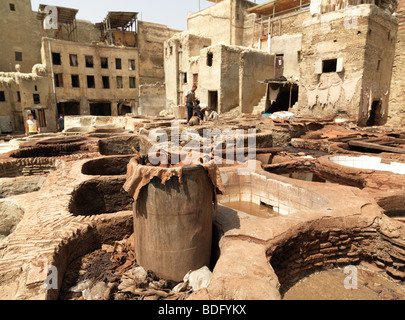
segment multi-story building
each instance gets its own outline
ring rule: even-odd
[[[289,110],[298,115],[325,118],[344,117],[354,119],[360,125],[381,125],[386,123],[405,124],[405,119],[402,102],[404,82],[401,71],[404,57],[402,33],[397,35],[399,21],[401,30],[404,22],[402,1],[398,7],[398,20],[396,16],[397,1],[351,0],[342,1],[274,0],[258,5],[246,0],[221,0],[215,5],[188,16],[188,30],[180,42],[178,35],[165,43],[167,69],[166,75],[167,105],[181,103],[179,96],[184,94],[184,79],[195,78],[198,72],[199,96],[204,103],[211,104],[213,91],[223,96],[220,111],[225,112],[236,106],[242,112],[251,112],[256,104],[264,112]],[[274,60],[263,59],[257,52],[255,58],[248,62],[238,55],[229,56],[225,63],[220,63],[204,76],[205,60],[212,61],[213,50],[218,44],[236,46],[241,50],[257,50],[271,54]],[[251,95],[248,99],[235,102],[234,96],[241,95],[242,90],[229,92],[228,88],[248,88],[246,81],[242,87],[239,76],[227,77],[232,67],[243,62],[245,74],[252,73],[250,87],[247,91]],[[211,81],[206,77],[225,79],[225,81]],[[261,83],[269,79],[267,88]],[[170,56],[171,48],[175,49],[174,56]],[[267,67],[272,60],[273,68]],[[197,46],[201,51],[195,53]]]
[[[22,131],[28,113],[34,113],[43,132],[51,132],[56,130],[56,121],[59,114],[68,115],[123,115],[127,113],[135,113],[145,115],[157,115],[165,106],[165,96],[163,56],[163,42],[179,31],[170,29],[166,26],[137,20],[137,12],[109,12],[103,22],[95,24],[75,18],[78,10],[48,5],[40,5],[37,13],[31,10],[31,0],[21,0],[14,3],[1,2],[0,7],[1,20],[0,25],[0,40],[2,44],[0,51],[0,128],[4,132]]]

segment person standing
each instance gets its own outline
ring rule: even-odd
[[[193,85],[192,89],[187,91],[184,100],[184,102],[187,109],[187,124],[189,124],[189,122],[193,115],[194,111],[194,105],[196,100],[195,93],[196,89],[197,91],[197,85]]]
[[[58,120],[57,121],[57,126],[58,132],[62,132],[64,129],[64,118],[62,114],[61,114]]]
[[[34,118],[34,116],[32,113],[28,115],[28,120],[26,121],[25,128],[25,134],[26,136],[40,134],[40,128],[37,124],[37,122]]]

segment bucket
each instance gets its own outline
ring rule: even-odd
[[[214,186],[205,169],[201,165],[191,167],[184,167],[182,173],[182,183],[179,182],[179,176],[174,176],[163,184],[159,177],[154,177],[146,186],[142,187],[134,207],[135,250],[137,263],[146,270],[152,270],[159,278],[178,282],[182,281],[185,275],[190,271],[199,269],[210,264],[212,233],[212,221],[214,194]],[[151,167],[142,166],[141,170],[147,170]]]

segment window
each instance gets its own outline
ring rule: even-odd
[[[170,49],[170,55],[173,54],[173,47],[171,45],[169,51]]]
[[[93,68],[94,66],[93,56],[85,56],[85,60],[86,68]]]
[[[106,69],[108,69],[108,58],[102,57],[101,58],[101,68]]]
[[[40,95],[38,94],[33,94],[33,98],[34,104],[40,104]]]
[[[117,79],[117,88],[119,89],[123,88],[123,80],[122,76],[117,76],[116,81]]]
[[[56,53],[52,52],[52,61],[54,65],[61,65],[61,57],[60,53]]]
[[[38,109],[38,122],[40,127],[45,127],[47,126],[46,121],[45,114],[45,110],[43,109]]]
[[[15,61],[23,61],[22,54],[22,52],[15,52]]]
[[[15,4],[14,3],[10,3],[9,5],[10,11],[16,11]]]
[[[197,85],[198,87],[198,73],[194,73],[193,76],[193,85]]]
[[[5,98],[5,92],[4,91],[0,91],[0,101],[2,102],[6,101]]]
[[[77,75],[71,75],[72,87],[75,88],[79,88],[80,86],[79,76]]]
[[[129,77],[129,88],[136,88],[136,78],[134,77]]]
[[[95,77],[91,75],[87,76],[87,88],[95,88]]]
[[[332,59],[328,60],[323,60],[322,69],[322,73],[327,73],[336,72],[337,70],[337,59]]]
[[[213,64],[213,53],[208,53],[207,56],[207,66],[211,67]]]
[[[77,67],[78,65],[78,59],[77,55],[73,54],[70,54],[69,56],[70,62],[70,66]]]
[[[134,71],[135,69],[135,60],[130,59],[129,61],[128,59],[128,63],[129,69],[130,71]]]
[[[188,73],[181,73],[182,80],[183,84],[187,84],[188,83],[187,74]]]
[[[377,72],[381,70],[380,69],[381,60],[378,60],[377,65]]]
[[[21,95],[20,91],[17,91],[17,101],[20,102],[21,102]]]
[[[104,89],[108,89],[110,88],[109,81],[109,77],[107,76],[103,76],[102,79],[103,87]]]
[[[116,68],[117,70],[121,70],[122,68],[121,59],[120,58],[116,58]]]
[[[55,74],[55,87],[63,87],[63,74]]]
[[[38,91],[38,88],[36,84],[34,87],[34,91]]]

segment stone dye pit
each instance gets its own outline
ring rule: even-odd
[[[86,299],[81,292],[72,293],[69,289],[88,280],[89,290],[104,290],[102,298],[114,300],[167,299],[320,299],[402,299],[405,276],[405,226],[403,218],[405,178],[399,171],[390,172],[372,167],[346,166],[334,159],[365,158],[357,155],[314,153],[310,156],[297,149],[274,146],[270,131],[262,131],[253,170],[240,174],[247,164],[226,164],[226,150],[221,148],[223,162],[216,167],[223,187],[222,193],[216,194],[218,206],[215,210],[213,188],[201,187],[213,178],[192,175],[187,166],[166,166],[162,170],[183,170],[183,184],[175,175],[162,184],[159,179],[151,177],[140,189],[136,200],[123,189],[134,170],[129,164],[157,144],[145,135],[120,129],[94,132],[94,127],[73,136],[61,134],[34,139],[36,144],[3,154],[0,158],[0,175],[2,186],[0,205],[0,299]],[[212,272],[208,287],[195,292],[176,294],[171,291],[187,272],[163,254],[169,250],[155,244],[158,237],[171,244],[181,244],[170,257],[196,263],[191,252],[197,246],[181,230],[203,235],[197,243],[204,243],[205,260],[190,268],[195,270],[205,264]],[[140,266],[148,273],[148,285],[155,286],[153,294],[135,290],[136,294],[124,292],[121,285],[127,281],[125,273]],[[355,266],[359,269],[360,289],[349,294],[339,286],[344,274],[340,271],[349,265]],[[42,286],[49,264],[58,268],[58,290],[47,290]],[[384,154],[366,159],[383,164],[394,162],[400,164],[404,163],[401,157]],[[320,278],[320,282],[336,285],[335,295],[330,296],[324,290],[326,285],[314,286]],[[139,247],[137,255],[128,249],[129,242]],[[154,227],[153,231],[147,228],[148,223]],[[122,245],[127,249],[118,253]],[[154,169],[142,162],[141,166]],[[305,296],[311,289],[314,294]],[[204,173],[202,167],[194,167]],[[181,126],[182,133],[188,128]],[[178,271],[175,276],[168,272]],[[321,297],[315,292],[324,292]]]

